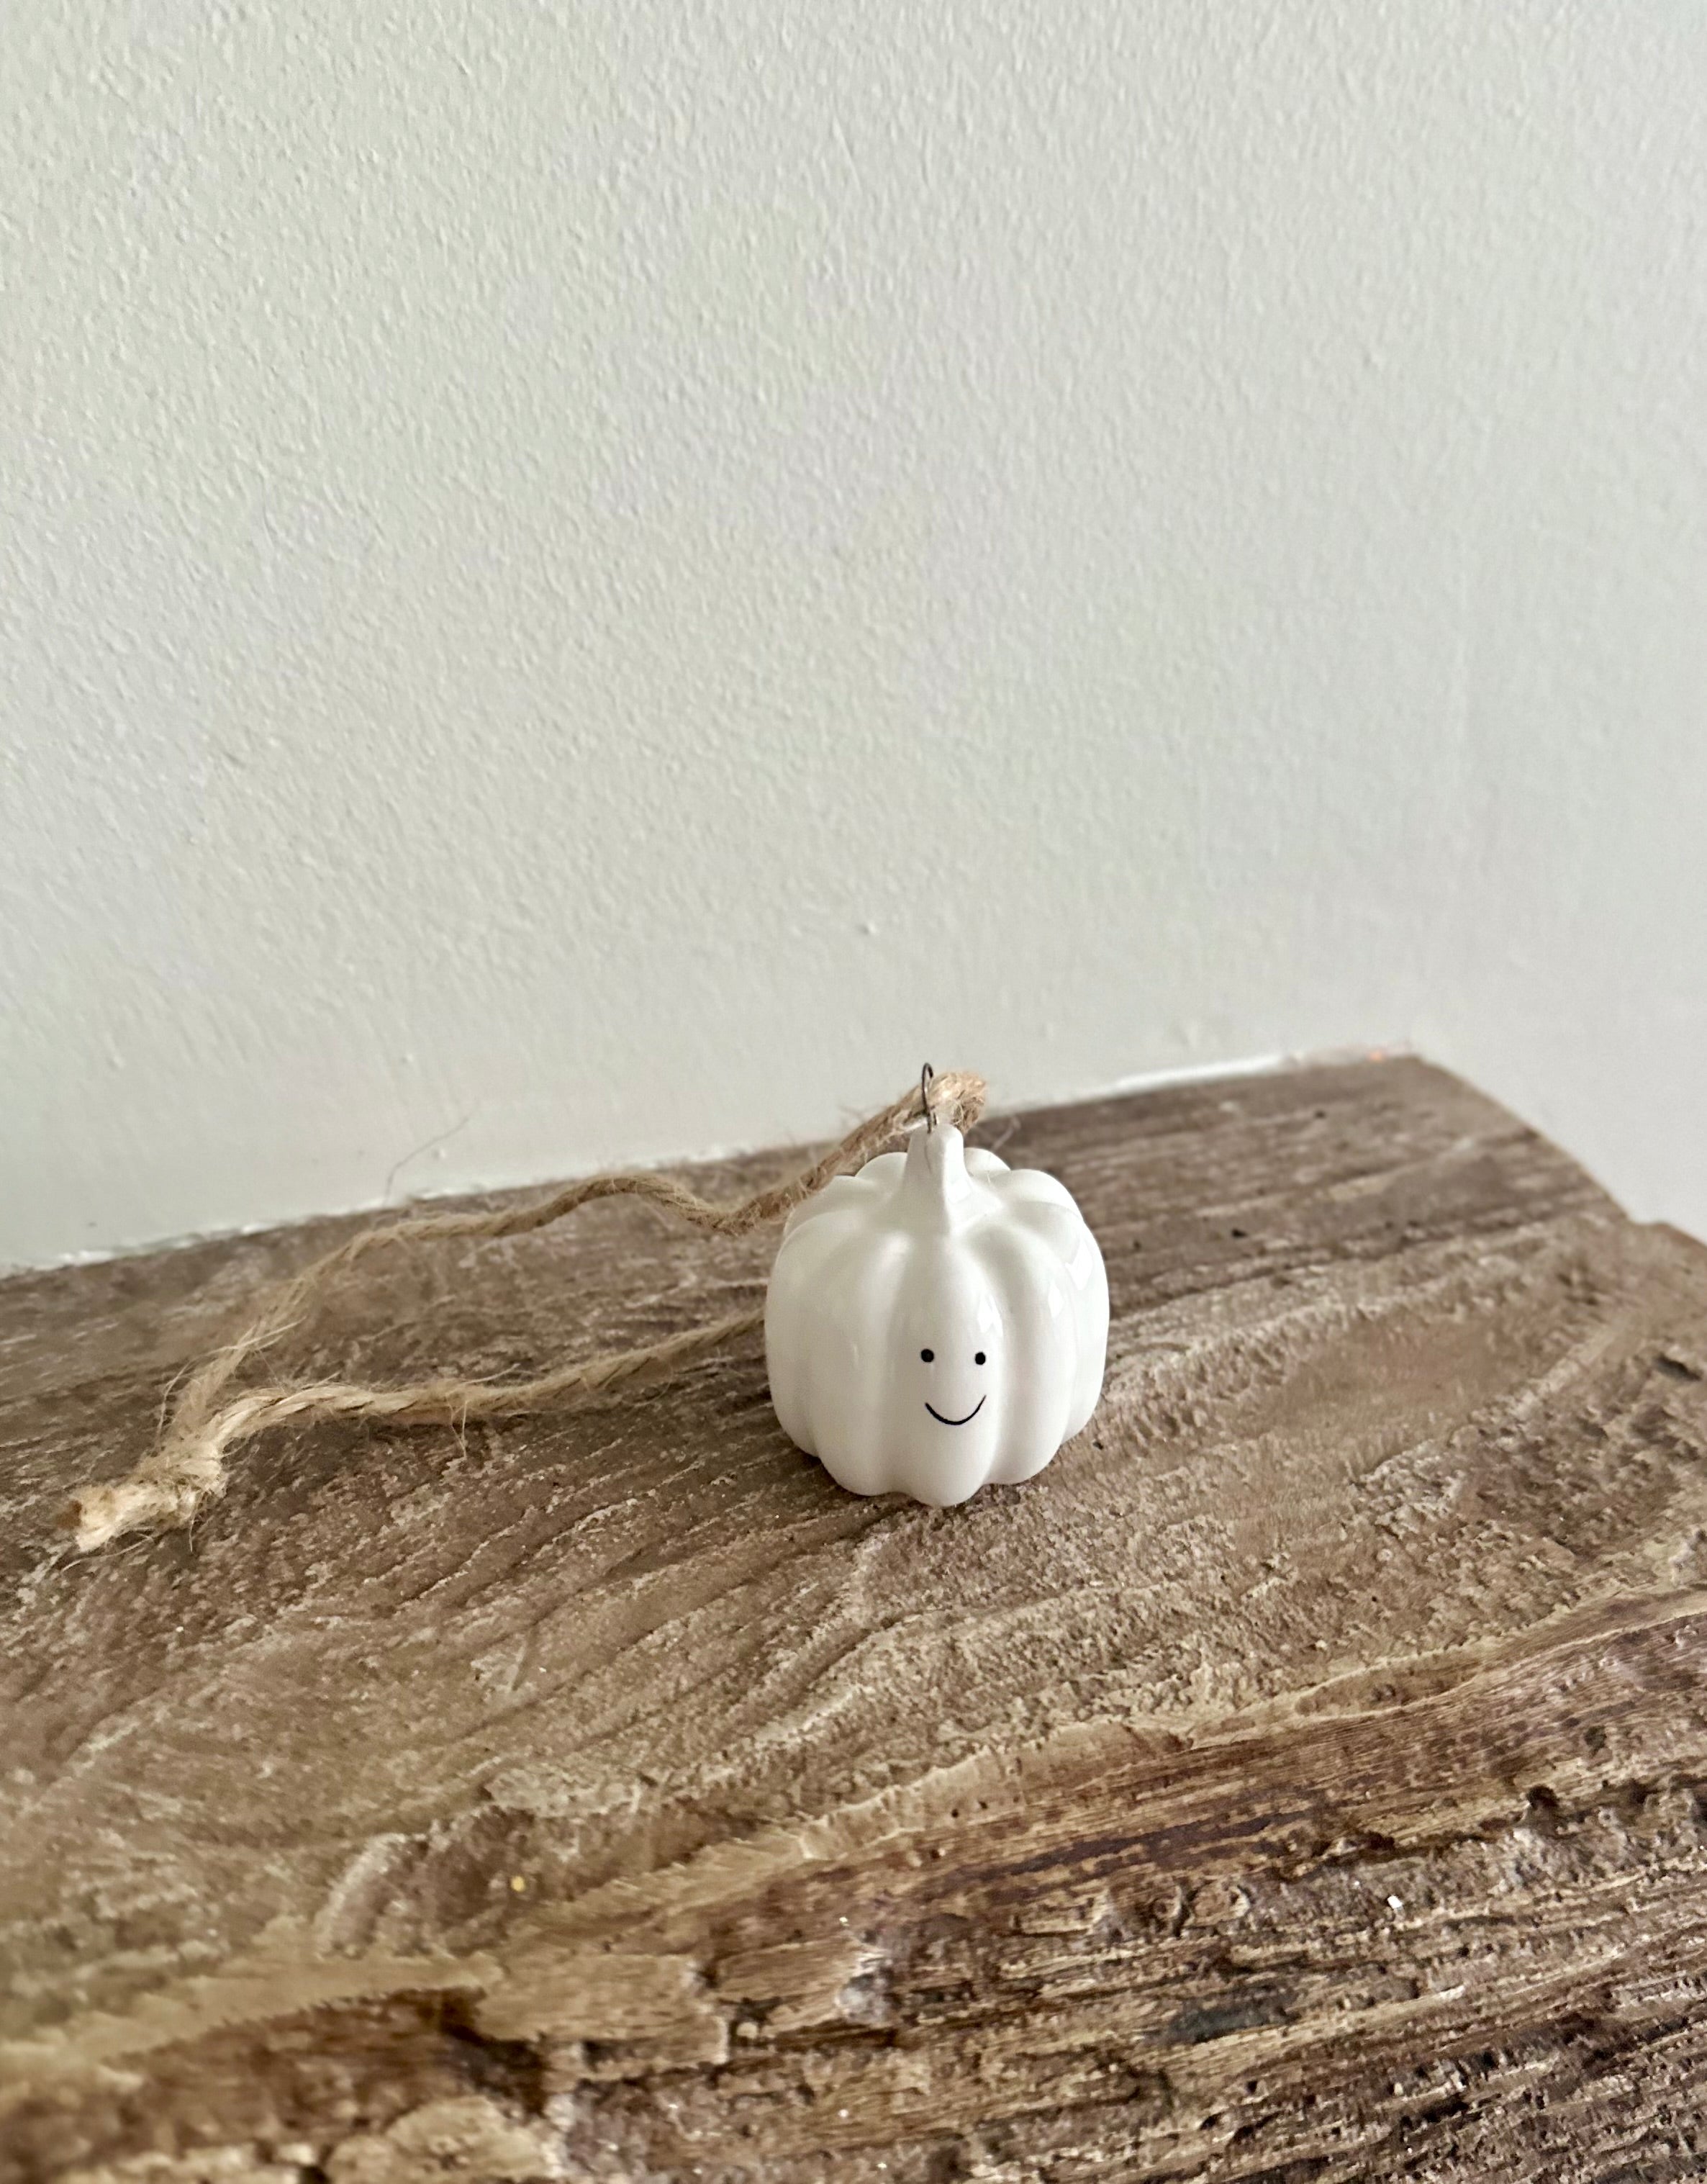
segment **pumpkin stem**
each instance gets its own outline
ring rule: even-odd
[[[938,1122],[933,1128],[920,1124],[910,1131],[900,1195],[909,1216],[922,1225],[945,1229],[954,1227],[970,1212],[975,1185],[965,1167],[963,1133],[954,1124]]]

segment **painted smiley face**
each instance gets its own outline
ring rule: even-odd
[[[987,1397],[981,1395],[971,1409],[960,1418],[948,1418],[940,1412],[926,1399],[925,1407],[932,1418],[943,1426],[955,1427],[969,1424],[983,1408]],[[920,1352],[921,1362],[928,1365],[935,1362],[936,1352],[927,1346]],[[987,1354],[982,1349],[975,1353],[973,1362],[981,1368],[987,1363]]]

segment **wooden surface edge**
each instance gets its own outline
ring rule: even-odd
[[[1059,2132],[1064,2114],[1116,2117],[1119,2157],[1161,2174],[1248,2132],[1271,2141],[1276,2164],[1304,2158],[1287,2091],[1316,2110],[1382,2075],[1418,2081],[1416,2114],[1348,2176],[1401,2176],[1432,2105],[1487,2132],[1510,2126],[1514,1993],[1522,1997],[1537,2055],[1576,2017],[1612,2036],[1609,2057],[1665,2021],[1706,2070],[1707,1732],[1698,1665],[1707,1650],[1707,1590],[1620,1602],[1472,1664],[1388,1663],[1404,1693],[1384,1706],[1269,1712],[1197,1742],[1147,1723],[1093,1722],[1040,1747],[949,1769],[877,1800],[524,1918],[496,1958],[328,1963],[276,1934],[266,1951],[162,1997],[135,2020],[95,2020],[0,2053],[0,2177],[48,2176],[58,2120],[136,2107],[215,2145],[316,2147],[306,2181],[336,2151],[312,2109],[292,2113],[281,2051],[333,2057],[382,2113],[478,2099],[510,2120],[545,2119],[552,2162],[541,2176],[813,2176],[931,2175],[949,2144]],[[1454,1871],[1493,1860],[1545,1874],[1554,1907],[1537,1927],[1532,1883],[1500,1911],[1476,1875],[1468,1900],[1454,1903]],[[1383,1908],[1349,2013],[1343,1970],[1315,1962],[1338,1917],[1348,1947],[1370,1940],[1356,1897]],[[1160,2046],[1168,2057],[1166,2112],[1146,2110],[1136,2058]],[[1478,1932],[1479,1976],[1448,1979],[1459,1916]],[[1647,1918],[1657,1931],[1638,1962],[1619,1930]],[[1462,1768],[1443,1799],[1440,1755]]]

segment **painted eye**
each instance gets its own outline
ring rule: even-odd
[[[981,1351],[975,1354],[975,1363],[981,1366],[986,1362],[986,1353]]]
[[[920,1353],[921,1361],[929,1363],[934,1362],[934,1351],[929,1348],[924,1348]]]

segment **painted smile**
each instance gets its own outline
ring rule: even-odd
[[[982,1407],[986,1398],[981,1397],[974,1410],[960,1418],[957,1419],[945,1418],[927,1401],[926,1407],[933,1418],[946,1425],[957,1426],[970,1422]]]

